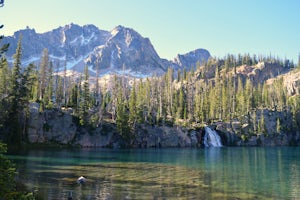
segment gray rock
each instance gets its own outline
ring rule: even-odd
[[[14,52],[17,46],[19,35],[22,34],[22,47],[27,50],[22,53],[22,64],[27,65],[32,62],[39,64],[42,52],[44,48],[48,49],[50,60],[54,63],[60,63],[61,67],[60,70],[64,69],[65,62],[68,69],[82,73],[87,64],[90,68],[90,74],[95,75],[98,67],[100,75],[109,74],[125,74],[130,76],[141,77],[156,75],[160,75],[166,72],[170,66],[176,70],[185,67],[195,66],[197,62],[206,62],[210,56],[209,51],[202,49],[196,50],[184,55],[180,55],[173,61],[169,61],[165,59],[161,59],[155,50],[149,39],[143,37],[133,29],[120,26],[118,26],[111,31],[100,30],[95,25],[89,25],[81,26],[74,24],[70,24],[44,33],[36,33],[34,29],[29,28],[15,32],[13,36],[5,37],[3,43],[9,43],[10,47],[6,55],[11,63],[13,60]]]
[[[28,135],[28,139],[30,143],[52,143],[67,144],[71,143],[75,136],[77,131],[77,125],[72,121],[72,116],[64,113],[56,109],[50,110],[40,113],[39,110],[39,103],[30,103],[30,113],[28,123],[28,129],[27,133]]]
[[[101,134],[100,130],[98,128],[93,134],[89,133],[85,130],[80,134],[77,136],[74,142],[75,145],[79,145],[82,147],[107,147],[112,145],[112,139],[114,135],[114,132],[109,132],[106,134]],[[117,145],[116,143],[115,145]]]

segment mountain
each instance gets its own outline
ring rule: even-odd
[[[50,59],[55,65],[59,65],[62,71],[65,65],[68,70],[81,72],[87,64],[92,75],[98,73],[99,75],[112,74],[125,74],[136,77],[141,77],[164,74],[170,66],[176,70],[195,66],[197,62],[202,62],[207,60],[210,56],[209,52],[203,49],[199,49],[183,55],[179,55],[172,61],[160,58],[149,39],[143,37],[133,29],[121,26],[117,26],[111,31],[100,30],[95,25],[87,25],[81,26],[74,24],[70,24],[63,27],[60,27],[48,32],[42,33],[38,33],[33,29],[28,28],[15,32],[13,36],[6,37],[2,43],[9,43],[10,47],[6,55],[10,63],[12,63],[19,36],[22,35],[22,45],[23,51],[22,64],[27,65],[32,62],[38,64],[40,60],[43,49],[48,48]]]
[[[196,65],[201,64],[206,61],[210,58],[210,54],[207,50],[203,49],[197,49],[195,50],[190,52],[183,55],[178,54],[176,58],[174,59],[174,63],[182,67],[187,67],[185,68],[189,69],[192,67],[196,67]]]
[[[167,70],[167,66],[163,63],[161,59],[156,52],[149,39],[148,38],[144,38],[138,33],[132,29],[123,27],[122,26],[118,26],[111,31],[111,35],[108,39],[105,45],[98,46],[87,58],[86,60],[89,65],[93,65],[93,69],[96,69],[97,65],[99,65],[100,74],[112,72],[126,73],[133,74],[137,76],[144,75],[154,75],[152,73],[161,74]]]
[[[105,44],[110,35],[109,32],[100,30],[96,27],[92,25],[88,25],[81,27],[75,24],[71,24],[63,27],[60,27],[49,32],[43,33],[42,34],[36,33],[34,29],[29,29],[29,28],[15,32],[12,37],[6,37],[3,42],[10,43],[10,47],[7,53],[8,58],[12,60],[12,55],[14,54],[20,34],[22,35],[22,47],[23,51],[22,60],[23,65],[27,65],[31,62],[38,62],[41,56],[41,54],[44,48],[48,48],[51,60],[56,61],[67,62],[69,68],[73,67],[91,53],[95,47]]]

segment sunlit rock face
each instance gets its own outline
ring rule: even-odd
[[[78,72],[83,72],[86,64],[89,68],[91,75],[120,74],[124,74],[136,77],[147,77],[155,75],[160,75],[166,72],[170,66],[176,70],[190,69],[190,67],[208,60],[210,56],[209,52],[203,49],[199,49],[183,55],[179,55],[172,61],[160,58],[155,49],[148,38],[145,38],[133,29],[121,26],[116,27],[110,31],[101,30],[93,25],[87,25],[81,26],[74,24],[69,24],[44,33],[37,33],[35,30],[28,27],[26,29],[15,32],[13,36],[4,37],[3,43],[9,43],[10,47],[6,55],[10,63],[12,63],[19,36],[22,35],[22,65],[26,66],[30,63],[34,63],[39,64],[44,47],[48,49],[50,59],[59,72],[66,68]]]
[[[209,52],[205,49],[197,49],[195,50],[182,55],[178,54],[174,59],[174,63],[175,63],[182,67],[186,67],[187,71],[188,70],[192,68],[196,68],[197,65],[200,65],[207,61],[211,56]]]

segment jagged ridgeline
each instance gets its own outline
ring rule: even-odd
[[[86,133],[109,135],[113,138],[120,138],[127,147],[136,144],[137,138],[148,131],[140,132],[152,126],[167,127],[179,126],[197,130],[205,125],[215,125],[219,130],[233,134],[237,141],[247,142],[254,136],[279,136],[286,139],[286,144],[299,144],[300,107],[299,102],[299,67],[289,60],[270,56],[252,55],[228,55],[223,58],[212,58],[207,50],[199,49],[183,55],[178,55],[174,61],[168,61],[160,58],[149,41],[133,30],[119,26],[110,32],[102,31],[91,25],[82,27],[73,24],[42,34],[37,34],[32,28],[17,32],[13,37],[8,37],[5,41],[11,43],[10,52],[7,53],[7,60],[2,60],[0,72],[1,122],[1,137],[12,142],[16,141],[47,142],[48,135],[55,132],[57,138],[66,137],[63,143],[72,143]],[[71,128],[59,127],[52,120],[56,118],[68,120]],[[15,41],[22,34],[22,39],[15,48]],[[58,129],[71,134],[58,135]],[[13,59],[12,49],[17,50]],[[43,122],[35,119],[39,115]],[[7,86],[7,82],[15,83]],[[11,123],[12,117],[16,121]],[[236,142],[232,145],[242,144]]]
[[[122,26],[118,26],[111,31],[100,30],[93,25],[78,26],[74,24],[70,24],[45,33],[36,33],[34,29],[29,28],[15,32],[13,36],[5,38],[5,42],[10,43],[11,47],[7,53],[8,61],[13,62],[12,56],[15,52],[20,33],[23,37],[22,42],[23,51],[22,58],[22,65],[27,65],[32,62],[36,63],[40,63],[41,59],[41,54],[44,48],[48,48],[49,58],[55,65],[59,65],[59,70],[62,71],[65,67],[69,70],[83,73],[85,65],[89,66],[90,73],[95,76],[97,72],[101,76],[107,74],[126,74],[137,77],[141,77],[157,75],[161,75],[166,72],[169,67],[176,69],[195,67],[196,63],[207,61],[210,56],[209,52],[203,49],[199,49],[184,55],[178,55],[172,62],[165,59],[161,59],[156,52],[149,39],[143,37],[133,29],[127,28]]]

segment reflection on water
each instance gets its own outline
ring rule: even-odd
[[[209,148],[205,149],[151,149],[129,150],[90,149],[76,150],[32,150],[9,156],[17,163],[21,179],[25,180],[29,188],[36,190],[46,199],[67,199],[68,193],[72,191],[74,199],[231,199],[300,199],[300,148]],[[87,180],[86,184],[80,185],[75,182],[79,176],[85,176]]]

